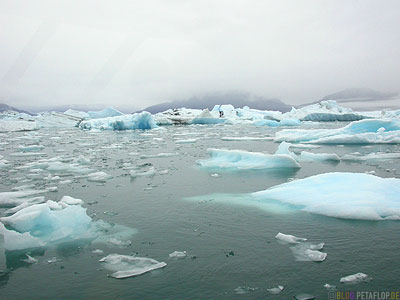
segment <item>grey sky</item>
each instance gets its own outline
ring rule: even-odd
[[[367,87],[384,91],[400,91],[400,1],[390,0],[294,1],[221,1],[217,0],[179,1],[175,0],[139,1],[70,0],[66,1],[48,0],[23,1],[19,0],[0,1],[0,102],[16,105],[104,104],[140,108],[157,103],[215,91],[243,90],[262,96],[279,98],[288,103],[295,104],[313,101],[333,92],[350,87]]]

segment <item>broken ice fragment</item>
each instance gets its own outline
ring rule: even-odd
[[[301,238],[291,235],[289,235],[283,234],[279,232],[275,237],[277,239],[288,243],[297,244],[299,243],[308,240],[305,238]]]
[[[272,294],[277,294],[281,292],[284,288],[284,287],[279,285],[276,287],[272,287],[274,288],[267,289],[268,292]]]
[[[100,262],[104,263],[104,267],[109,270],[115,272],[111,274],[111,277],[119,279],[129,277],[140,275],[150,271],[165,267],[167,264],[164,262],[159,262],[153,259],[149,258],[131,256],[127,255],[111,254],[99,260]]]

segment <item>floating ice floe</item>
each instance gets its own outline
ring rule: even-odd
[[[187,144],[196,143],[197,141],[197,139],[178,139],[180,140],[176,140],[175,143],[178,144]]]
[[[400,143],[400,120],[394,119],[368,119],[364,120],[353,122],[344,127],[335,129],[318,129],[308,130],[300,129],[296,130],[288,129],[283,130],[276,133],[275,140],[280,141],[323,144],[395,144]]]
[[[30,190],[25,190],[9,192],[1,192],[0,195],[0,206],[3,207],[11,207],[19,205],[25,202],[29,202],[38,200],[35,198],[27,198],[29,197],[38,195],[43,194],[48,192],[49,191],[45,189],[41,190],[37,190],[29,189]]]
[[[307,239],[305,238],[301,238],[291,235],[284,234],[279,232],[275,237],[277,239],[286,242],[286,243],[297,244],[301,242],[307,241]]]
[[[259,169],[282,168],[300,168],[300,165],[291,156],[284,154],[274,154],[274,155],[255,152],[251,152],[240,150],[211,149],[210,149],[206,150],[211,157],[208,159],[196,161],[198,164],[206,168],[229,169],[245,170],[248,169]]]
[[[274,139],[271,137],[248,137],[242,136],[244,137],[222,137],[221,140],[226,141],[269,141]]]
[[[91,219],[86,213],[86,210],[79,205],[68,206],[54,210],[50,208],[51,204],[47,203],[33,205],[22,209],[10,216],[0,218],[0,233],[4,238],[4,247],[8,250],[14,250],[39,247],[45,246],[52,243],[90,237],[90,230],[89,230]],[[9,229],[5,228],[6,224]]]
[[[26,253],[26,255],[25,253],[26,257],[25,259],[21,259],[21,261],[31,264],[37,263],[38,261],[39,260],[35,258]]]
[[[348,219],[381,220],[389,219],[396,220],[400,220],[400,179],[394,178],[381,178],[373,175],[361,173],[346,173],[337,172],[321,174],[279,185],[266,190],[251,194],[257,202],[266,203],[273,201],[277,201],[291,205],[303,211],[334,217]]]
[[[366,161],[372,162],[377,161],[382,161],[389,160],[400,159],[400,153],[388,153],[379,152],[375,153],[371,153],[364,155],[359,154],[361,153],[355,154],[347,154],[342,156],[341,159],[347,161],[353,161],[357,162]]]
[[[0,120],[0,132],[8,132],[25,131],[29,131],[38,130],[39,128],[38,124],[34,121],[27,121],[7,120]]]
[[[0,234],[4,241],[4,249],[9,251],[50,246],[60,243],[81,240],[85,240],[93,242],[109,242],[113,239],[123,242],[127,240],[134,233],[133,229],[124,226],[113,224],[109,224],[101,220],[93,221],[86,213],[86,209],[81,206],[81,200],[66,196],[59,202],[49,200],[44,203],[31,205],[19,210],[11,216],[0,218]]]
[[[315,296],[310,294],[304,293],[300,293],[302,294],[298,294],[295,296],[293,297],[297,300],[314,300],[315,298]]]
[[[289,149],[295,145],[285,142],[281,142],[275,154],[285,154],[290,156],[294,159],[299,162],[303,161],[310,162],[315,162],[313,161],[322,162],[340,162],[340,158],[337,154],[333,153],[313,153],[305,151],[303,151],[298,155],[291,151]]]
[[[327,253],[319,251],[323,248],[324,243],[321,243],[317,245],[312,244],[308,243],[301,243],[291,247],[290,248],[294,256],[297,261],[310,261],[321,262],[325,260],[327,256]]]
[[[289,118],[285,119],[278,121],[266,119],[259,120],[253,121],[253,124],[257,126],[261,126],[278,127],[282,127],[297,126],[301,125],[301,121],[297,119]]]
[[[143,112],[139,113],[135,113],[135,114],[119,116],[87,120],[83,121],[79,124],[80,129],[90,130],[94,129],[103,130],[131,130],[142,129],[140,130],[152,129],[156,127],[156,124],[151,114],[147,112]]]
[[[175,251],[169,254],[170,259],[171,258],[185,258],[187,254],[186,255],[186,251]]]
[[[276,287],[275,287],[267,289],[268,292],[272,294],[279,294],[284,288],[283,286],[279,285]]]
[[[140,257],[125,255],[111,254],[107,256],[99,260],[99,261],[103,263],[104,268],[113,272],[110,276],[118,279],[140,275],[151,271],[165,267],[167,264],[164,262],[159,262],[153,259],[149,258]]]
[[[361,273],[357,273],[355,274],[346,276],[341,278],[340,281],[342,283],[356,284],[362,282],[368,282],[372,279],[370,278],[369,278],[367,274]]]
[[[110,179],[113,178],[112,176],[102,171],[98,171],[100,172],[91,173],[86,176],[88,176],[87,179],[88,181],[97,182],[105,182]]]
[[[151,177],[155,175],[156,174],[155,169],[156,168],[152,167],[147,170],[148,171],[139,172],[135,170],[131,170],[130,173],[131,178],[142,177]]]

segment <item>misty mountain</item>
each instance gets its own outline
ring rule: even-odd
[[[0,103],[0,112],[3,112],[8,110],[15,111],[21,113],[25,113],[31,115],[33,114],[29,112],[24,110],[18,109],[16,108],[3,103]]]
[[[392,93],[377,91],[372,89],[366,88],[350,88],[326,96],[317,102],[324,100],[335,100],[338,102],[343,102],[364,101],[368,101],[387,100],[392,98],[398,96],[398,93]]]
[[[142,111],[147,111],[153,114],[164,111],[168,109],[172,109],[184,107],[195,109],[203,109],[208,108],[210,111],[216,104],[231,104],[235,107],[249,106],[251,108],[263,110],[272,110],[286,112],[291,110],[292,106],[288,105],[277,99],[270,99],[253,95],[245,92],[231,92],[229,93],[215,93],[202,96],[193,97],[186,100],[180,100],[169,102],[159,104],[147,107]]]

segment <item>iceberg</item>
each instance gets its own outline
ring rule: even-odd
[[[300,165],[291,156],[284,154],[274,154],[274,155],[255,152],[251,152],[240,150],[211,149],[210,149],[206,150],[211,157],[209,159],[196,161],[198,164],[205,168],[232,169],[240,170],[253,169],[287,168],[300,168]]]
[[[383,178],[368,174],[360,173],[349,173],[336,172],[321,174],[279,185],[266,190],[254,193],[252,195],[255,201],[268,203],[272,201],[278,201],[282,203],[288,204],[307,212],[333,217],[347,219],[378,220],[400,220],[400,179],[394,178]]]
[[[96,119],[112,117],[125,115],[123,113],[111,107],[98,111],[88,111],[87,114],[88,115],[90,119]]]
[[[302,121],[327,122],[342,121],[354,121],[361,120],[368,117],[355,112],[349,108],[345,108],[338,105],[336,101],[332,100],[321,101],[321,102],[303,107],[298,109],[294,108],[289,112],[282,115],[283,118],[293,118],[298,119]]]
[[[344,127],[336,129],[321,129],[307,130],[301,129],[295,130],[291,129],[287,129],[277,132],[275,136],[275,141],[282,141],[304,143],[329,144],[396,144],[400,143],[400,120],[394,119],[365,119],[367,120],[356,121],[351,123]]]
[[[7,250],[15,250],[38,247],[42,247],[52,243],[90,237],[90,230],[89,230],[91,219],[86,213],[86,210],[79,205],[65,206],[64,208],[55,210],[51,209],[51,204],[47,203],[37,204],[22,209],[10,216],[0,218],[0,233],[4,238],[4,245]],[[9,229],[5,228],[5,224]]]
[[[208,109],[204,109],[201,114],[197,115],[191,122],[191,124],[218,124],[223,123],[227,120],[226,119],[213,116]]]
[[[283,286],[279,285],[276,287],[275,287],[267,289],[268,292],[272,294],[277,294],[281,292],[284,288]]]
[[[142,130],[151,129],[155,128],[157,126],[151,114],[147,112],[143,112],[139,113],[134,113],[136,114],[117,116],[104,118],[92,119],[83,121],[79,124],[79,128],[86,130],[91,130],[95,129],[100,130],[115,130],[119,131],[124,130],[134,130],[138,129]]]
[[[159,262],[153,259],[149,258],[140,257],[125,255],[111,254],[99,260],[101,262],[102,262],[104,267],[109,270],[115,272],[111,274],[111,277],[119,279],[124,278],[140,275],[157,269],[164,268],[167,264],[164,262]]]

